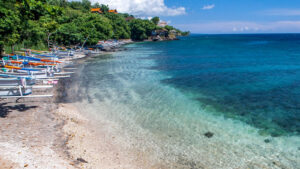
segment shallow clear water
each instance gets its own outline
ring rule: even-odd
[[[299,165],[300,99],[300,35],[194,35],[177,41],[133,44],[126,46],[127,50],[110,55],[93,58],[87,61],[77,83],[80,89],[78,93],[82,102],[77,104],[82,110],[99,120],[104,119],[114,122],[119,127],[118,133],[124,138],[122,143],[130,148],[137,148],[152,160],[153,164],[164,163],[170,168],[234,168],[255,167],[278,168],[282,167],[295,168]],[[210,139],[204,135],[208,132],[214,133]]]

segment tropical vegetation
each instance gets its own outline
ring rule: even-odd
[[[54,44],[67,46],[76,45],[95,45],[99,40],[116,39],[130,39],[140,41],[148,38],[154,30],[163,29],[157,26],[159,18],[155,17],[151,20],[144,20],[125,13],[111,13],[108,6],[96,3],[97,4],[93,4],[88,0],[77,1],[57,0],[0,0],[0,49],[1,55],[4,50],[7,52],[13,52],[17,48],[46,49]],[[174,30],[179,34],[186,34],[189,32],[183,32],[170,26],[166,26],[164,29],[169,31]],[[102,13],[92,13],[90,8],[101,8]]]

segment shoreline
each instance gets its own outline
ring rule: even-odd
[[[110,102],[106,106],[105,104],[94,107],[93,100],[89,95],[95,92],[88,93],[89,88],[81,88],[90,78],[84,79],[85,74],[81,74],[87,66],[82,62],[93,63],[95,57],[110,58],[111,51],[102,55],[88,57],[76,60],[77,73],[70,78],[60,80],[54,91],[54,97],[44,102],[33,102],[23,107],[7,107],[13,111],[9,113],[7,118],[0,118],[0,123],[9,123],[18,122],[17,126],[6,125],[0,126],[0,167],[3,162],[15,168],[53,168],[53,165],[57,168],[128,168],[132,169],[140,168],[229,168],[233,166],[239,168],[243,167],[254,168],[282,168],[296,164],[297,155],[296,150],[285,151],[279,148],[284,148],[285,137],[277,140],[264,136],[260,136],[256,129],[232,120],[203,115],[193,116],[194,120],[181,116],[173,119],[184,119],[186,123],[191,122],[200,123],[192,139],[187,140],[187,145],[182,145],[182,139],[189,137],[188,129],[175,125],[164,131],[157,130],[157,135],[153,134],[127,118],[119,119],[130,122],[122,124],[109,118],[105,115],[111,113],[122,114],[117,112],[123,107],[112,108],[116,106]],[[172,96],[181,97],[180,92],[166,94],[166,98]],[[193,103],[181,99],[182,103],[187,103],[191,107],[195,107]],[[3,143],[4,135],[8,135],[7,140],[8,144]],[[12,102],[5,106],[1,101],[1,107],[11,106]],[[160,119],[162,124],[168,124],[164,119]],[[43,163],[42,161],[51,161],[51,165]],[[19,135],[13,134],[17,128]],[[228,133],[217,126],[222,126]],[[10,129],[4,132],[4,127]],[[94,71],[96,67],[89,69]],[[9,140],[17,140],[10,143]],[[139,86],[141,81],[137,80]],[[205,134],[207,131],[211,136]],[[200,122],[195,119],[202,119]],[[140,135],[135,135],[136,131]],[[186,134],[183,138],[181,134]],[[262,148],[266,151],[261,152]],[[25,103],[21,101],[20,105]],[[296,146],[296,137],[294,141]],[[280,153],[280,156],[274,155]],[[136,65],[137,62],[131,64]],[[109,74],[114,72],[106,72]]]
[[[68,160],[76,167],[83,168],[101,168],[109,169],[110,168],[125,168],[138,169],[146,163],[150,163],[145,159],[137,157],[138,151],[129,151],[126,147],[122,147],[122,145],[117,143],[120,137],[105,130],[106,127],[118,126],[115,124],[106,124],[106,122],[96,124],[92,119],[93,118],[83,114],[79,107],[75,104],[82,101],[82,97],[89,97],[87,96],[76,96],[76,93],[80,93],[79,90],[81,90],[76,84],[76,79],[80,78],[80,73],[76,73],[71,79],[65,79],[60,82],[59,87],[56,91],[57,93],[64,91],[64,93],[56,94],[57,109],[53,113],[60,119],[64,121],[64,125],[62,126],[61,131],[64,134],[65,142],[64,148],[68,156]],[[94,57],[87,57],[88,58],[78,60],[77,72],[83,71],[83,63]],[[95,57],[104,57],[118,51],[107,52],[102,55],[96,56]],[[99,125],[104,128],[99,130]]]
[[[59,80],[59,84],[52,89],[53,97],[40,100],[36,98],[22,99],[16,103],[16,99],[1,99],[0,101],[0,169],[13,168],[88,168],[98,166],[99,163],[92,165],[93,161],[88,161],[83,158],[88,153],[81,151],[81,144],[86,133],[90,131],[88,119],[84,117],[69,103],[65,103],[64,97],[67,85],[74,83],[73,77],[70,78]],[[100,57],[111,53],[120,51],[123,46],[103,53],[99,55],[89,56],[75,61],[76,67],[80,67],[81,64],[92,57]],[[88,136],[92,136],[91,132]]]
[[[216,117],[208,113],[194,114],[190,116],[183,114],[171,114],[179,110],[186,112],[198,112],[196,103],[192,102],[179,91],[171,87],[160,85],[159,80],[162,76],[155,76],[155,71],[144,69],[139,72],[140,66],[151,67],[153,62],[147,59],[139,60],[152,52],[146,49],[116,54],[116,58],[108,61],[95,61],[87,70],[92,77],[85,79],[99,83],[85,84],[84,80],[78,85],[83,87],[83,91],[78,92],[82,95],[84,103],[75,102],[76,109],[72,109],[72,115],[79,112],[91,121],[97,122],[98,129],[91,129],[92,134],[99,136],[94,138],[88,135],[80,142],[80,134],[71,141],[70,146],[79,145],[75,147],[96,147],[94,155],[99,157],[103,154],[107,156],[106,163],[117,157],[121,159],[118,166],[109,165],[102,168],[137,168],[138,164],[144,168],[235,168],[294,168],[297,163],[297,152],[290,145],[295,145],[296,138],[289,138],[281,137],[277,139],[267,136],[259,136],[258,129],[234,120],[221,117]],[[164,105],[171,105],[175,107],[167,110],[161,118],[151,118],[152,113],[158,113],[165,108]],[[149,99],[141,99],[137,92],[144,90],[151,92],[141,95],[145,97],[151,95]],[[153,98],[161,98],[156,102],[157,109],[149,106]],[[130,160],[126,163],[126,156],[139,160],[137,165]],[[86,155],[82,158],[90,163],[94,159]],[[105,70],[98,75],[102,78],[98,79],[95,70]],[[131,167],[122,167],[122,164],[131,164]],[[105,154],[108,147],[112,154]],[[64,110],[69,111],[69,107],[65,105]],[[156,92],[150,91],[161,91],[163,96]],[[176,98],[176,102],[171,100],[167,98]],[[116,155],[117,151],[126,153]],[[207,132],[213,134],[213,136],[206,135]],[[87,149],[79,149],[83,153]],[[105,69],[97,68],[103,65]],[[128,152],[134,152],[132,157]],[[86,144],[82,142],[92,140]],[[148,112],[145,115],[139,112]],[[146,159],[137,159],[136,156]],[[123,71],[126,76],[121,76]],[[104,83],[104,87],[98,86]],[[284,143],[290,143],[288,147]],[[281,154],[279,157],[273,154]],[[189,107],[191,109],[180,109]],[[212,108],[206,110],[211,112]],[[79,133],[83,131],[80,127]],[[80,126],[85,126],[82,122]],[[94,143],[99,142],[104,144]]]

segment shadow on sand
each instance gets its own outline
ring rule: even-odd
[[[7,103],[0,103],[0,118],[6,118],[8,114],[14,110],[16,110],[20,112],[22,112],[32,109],[39,107],[37,106],[27,106],[24,104],[20,104],[12,106],[7,106]]]

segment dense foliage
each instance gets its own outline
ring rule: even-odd
[[[46,49],[54,44],[59,45],[71,46],[78,45],[95,45],[99,40],[116,39],[124,39],[143,40],[148,38],[155,30],[162,29],[156,26],[159,22],[159,18],[155,17],[151,20],[136,19],[132,15],[124,14],[111,13],[108,6],[99,4],[97,3],[92,5],[89,0],[76,1],[58,0],[0,0],[0,51],[2,52],[4,48],[13,51],[15,46],[27,48]],[[90,8],[101,8],[102,13],[92,13]],[[165,27],[168,31],[173,30],[177,31],[180,35],[180,31],[172,27]]]

